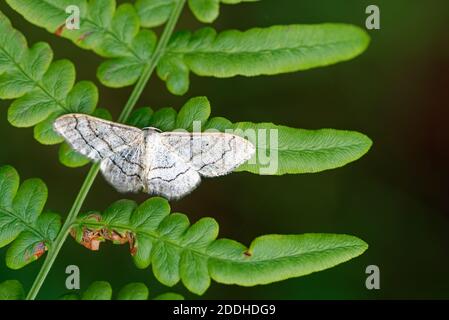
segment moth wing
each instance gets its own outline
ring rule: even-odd
[[[134,147],[127,148],[101,161],[101,170],[106,180],[120,192],[126,193],[129,192],[136,193],[142,191],[145,182],[144,178],[145,172],[145,146],[141,144]]]
[[[170,200],[178,199],[183,197],[195,189],[201,181],[201,177],[195,169],[178,155],[161,143],[160,138],[147,142],[149,150],[148,153],[150,158],[149,163],[149,168],[147,176],[147,193],[155,195],[163,196]]]
[[[247,140],[236,135],[224,133],[192,133],[166,132],[161,134],[161,142],[165,145],[204,177],[215,177],[225,175],[231,172],[236,168],[251,158],[255,152],[255,148],[253,144]]]
[[[71,145],[73,149],[85,156],[95,161],[99,161],[107,158],[128,148],[143,144],[144,136],[142,130],[134,127],[124,125],[82,114],[67,114],[56,119],[54,126],[54,130],[63,137]]]

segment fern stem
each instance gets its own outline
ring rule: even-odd
[[[53,265],[70,231],[71,227],[75,221],[90,190],[100,170],[99,163],[92,165],[68,215],[66,220],[57,237],[49,249],[48,254],[29,292],[26,298],[28,300],[34,300],[39,292]],[[164,53],[185,4],[186,0],[179,0],[173,10],[153,55],[150,61],[145,68],[124,108],[121,113],[118,122],[125,123],[138,101],[154,71],[160,59]]]

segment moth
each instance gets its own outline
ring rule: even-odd
[[[156,128],[149,127],[142,129],[105,120],[83,114],[68,114],[58,118],[54,123],[54,130],[66,140],[74,150],[94,161],[101,163],[101,170],[106,180],[120,192],[144,192],[149,194],[162,196],[170,200],[179,199],[193,191],[200,183],[202,177],[216,177],[226,175],[251,158],[255,152],[254,144],[245,139],[234,134],[205,132],[200,133],[178,132],[163,132]]]

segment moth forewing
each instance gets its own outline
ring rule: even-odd
[[[195,133],[167,132],[162,134],[162,142],[173,152],[178,154],[182,159],[188,163],[203,176],[208,177],[215,177],[227,174],[251,158],[255,151],[254,146],[248,141],[238,136],[232,134],[211,132]]]
[[[95,161],[100,161],[113,155],[127,148],[136,146],[143,143],[143,131],[137,128],[120,124],[90,116],[82,114],[68,114],[58,118],[53,125],[55,131],[63,137],[71,145],[73,149],[77,151],[81,154]]]

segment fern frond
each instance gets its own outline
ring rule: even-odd
[[[0,12],[0,99],[15,99],[11,104],[8,111],[8,119],[11,124],[17,127],[34,127],[34,137],[41,143],[47,145],[60,144],[64,140],[53,129],[53,123],[56,118],[66,113],[77,113],[96,114],[96,108],[98,101],[98,89],[92,82],[88,81],[75,82],[76,74],[74,65],[68,60],[53,61],[53,52],[47,43],[37,43],[32,48],[28,48],[27,42],[23,34],[13,28],[8,18]]]
[[[357,132],[331,129],[311,130],[292,128],[271,123],[261,123],[241,122],[233,123],[228,119],[220,117],[210,117],[211,111],[210,103],[206,97],[191,98],[178,112],[171,108],[163,108],[154,112],[151,108],[138,109],[132,115],[132,125],[139,127],[155,127],[165,131],[173,131],[179,129],[192,131],[194,124],[199,125],[202,131],[208,131],[212,130],[237,134],[251,141],[257,147],[255,157],[240,167],[235,171],[246,171],[257,174],[277,175],[311,173],[337,168],[345,165],[360,158],[370,149],[372,142],[367,136]],[[270,164],[267,159],[271,157],[272,163],[277,163],[277,168],[268,168]]]
[[[135,6],[141,20],[142,26],[148,28],[156,27],[162,25],[167,22],[168,18],[174,7],[176,0],[137,0]],[[260,0],[189,0],[188,3],[192,12],[199,21],[206,23],[210,23],[214,21],[218,18],[220,9],[220,4],[238,4],[244,2],[255,2]]]
[[[131,85],[135,83],[148,63],[156,45],[156,34],[150,30],[140,29],[140,19],[133,5],[129,4],[124,4],[117,6],[115,0],[100,0],[90,1],[82,0],[75,3],[71,0],[12,0],[7,2],[12,8],[23,15],[29,21],[51,32],[68,39],[81,48],[91,50],[101,56],[109,59],[99,67],[98,74],[103,83],[111,87],[115,87]],[[68,15],[65,8],[75,4],[80,8],[80,30],[68,30],[65,26]],[[121,81],[117,84],[117,77],[122,77]]]
[[[81,295],[77,294],[67,294],[62,297],[63,300],[149,300],[149,289],[145,284],[137,282],[135,283],[130,283],[121,288],[114,298],[112,286],[107,281],[96,281],[91,284]],[[184,300],[184,297],[175,293],[166,293],[157,296],[150,300]]]
[[[156,197],[148,200],[138,206],[135,202],[128,200],[117,201],[102,213],[91,212],[80,217],[71,232],[75,239],[88,249],[99,250],[101,241],[109,240],[116,244],[128,243],[135,263],[138,268],[147,268],[151,264],[154,275],[163,285],[172,286],[181,281],[191,292],[202,295],[210,285],[211,279],[221,283],[248,286],[260,285],[305,275],[332,267],[362,254],[367,248],[366,243],[356,237],[344,235],[322,234],[288,235],[269,235],[256,238],[249,247],[228,239],[216,239],[218,234],[218,224],[213,218],[203,218],[191,226],[186,215],[179,213],[170,213],[170,207],[167,200]]]
[[[300,71],[325,66],[352,59],[365,51],[369,43],[369,37],[363,29],[355,26],[343,24],[320,24],[318,25],[293,25],[256,28],[245,31],[229,30],[219,33],[212,28],[203,28],[196,32],[180,31],[173,36],[158,66],[158,74],[167,84],[168,89],[174,94],[181,95],[186,93],[189,87],[189,72],[202,76],[222,77],[269,75]],[[121,5],[115,10],[115,0],[79,1],[82,22],[80,30],[63,30],[61,35],[70,39],[83,48],[91,49],[102,56],[112,59],[105,62],[98,68],[98,77],[103,84],[113,87],[122,87],[134,84],[152,55],[156,42],[156,36],[151,30],[141,29],[138,12],[147,17],[141,18],[144,22],[155,14],[170,14],[173,5],[166,1],[137,1],[137,10],[130,4]],[[8,4],[32,23],[45,28],[53,33],[61,29],[68,17],[64,10],[72,0],[7,0]],[[191,0],[189,4],[193,11],[205,21],[212,21],[218,13],[219,0]],[[145,23],[151,25],[165,22],[164,18]],[[242,1],[236,0],[220,1],[226,3],[237,3]]]
[[[20,184],[20,179],[16,170],[10,166],[2,166],[0,172],[0,248],[12,243],[8,249],[6,255],[6,263],[9,268],[14,269],[19,269],[41,257],[52,246],[53,242],[57,235],[61,226],[61,217],[57,214],[50,212],[42,213],[45,204],[47,199],[47,188],[43,181],[39,179],[29,179]]]
[[[96,281],[91,284],[82,294],[74,293],[67,294],[62,296],[60,300],[111,300],[113,296],[113,291],[111,286],[108,282],[102,281]],[[149,291],[146,285],[142,283],[131,283],[124,286],[117,294],[114,300],[148,300],[149,296]],[[23,286],[18,280],[8,280],[0,283],[0,300],[21,300],[25,299],[25,295]],[[155,297],[153,300],[184,300],[184,297],[175,293],[165,293]]]

